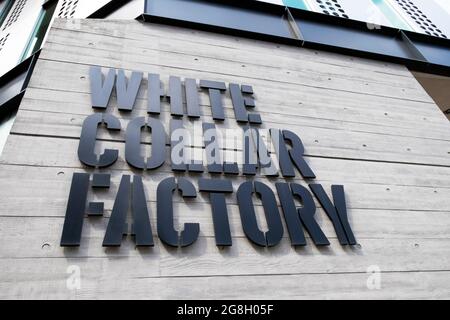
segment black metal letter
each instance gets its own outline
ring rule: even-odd
[[[348,221],[345,199],[345,196],[343,186],[331,185],[332,194],[335,205],[334,206],[332,202],[320,184],[310,184],[309,186],[317,198],[324,209],[326,213],[332,222],[338,238],[341,245],[348,245],[346,244],[355,245],[356,241]]]
[[[247,111],[245,107],[245,102],[241,92],[239,84],[230,83],[229,86],[230,93],[233,105],[234,112],[237,123],[238,122],[248,123],[248,116]]]
[[[147,112],[153,114],[160,114],[161,110],[161,98],[165,97],[164,89],[162,87],[160,81],[160,76],[157,74],[148,74],[148,108]]]
[[[151,118],[146,122],[144,117],[137,117],[128,124],[126,132],[126,140],[125,151],[126,161],[132,166],[139,169],[154,169],[160,167],[165,162],[165,146],[166,136],[163,124],[159,120]],[[151,141],[152,149],[151,156],[145,161],[140,152],[141,134],[142,129],[146,124],[150,130],[152,135],[152,143]]]
[[[91,98],[92,108],[107,108],[108,103],[113,89],[116,75],[116,69],[109,69],[106,79],[103,82],[103,76],[100,67],[90,67],[90,78]]]
[[[281,241],[283,234],[283,229],[274,193],[272,191],[268,186],[260,182],[254,182],[254,188],[252,182],[248,181],[241,184],[237,192],[237,197],[241,218],[243,228],[246,235],[251,241],[260,246],[274,246]],[[254,209],[252,197],[252,193],[257,193],[261,198],[269,231],[265,233],[260,230],[258,226]]]
[[[290,143],[292,147],[288,152],[292,161],[299,171],[304,178],[315,178],[315,175],[306,162],[303,157],[304,151],[304,147],[302,142],[300,138],[294,133],[288,130],[283,130],[283,134],[284,140]],[[281,148],[286,148],[285,144],[282,143],[278,146]]]
[[[212,116],[214,120],[219,120],[223,121],[225,119],[223,103],[222,102],[222,92],[226,90],[226,86],[224,82],[209,81],[205,80],[200,80],[200,88],[208,88],[209,94],[212,110]]]
[[[188,117],[193,118],[198,118],[200,117],[199,96],[196,79],[195,81],[195,79],[186,78],[185,81],[186,100],[187,110]]]
[[[169,79],[169,95],[168,95],[170,99],[171,113],[172,116],[183,116],[183,109],[182,90],[182,86],[181,79],[178,77],[170,76]]]
[[[126,219],[129,207],[130,192],[131,190],[130,175],[123,175],[119,187],[118,192],[115,199],[112,212],[109,220],[106,232],[104,237],[103,244],[104,247],[116,246],[120,246],[122,241],[123,235],[126,235],[128,233],[127,228]]]
[[[199,232],[199,223],[184,223],[184,229],[179,237],[178,231],[174,230],[173,219],[173,211],[172,194],[178,188],[181,192],[182,197],[196,197],[196,191],[194,186],[186,178],[179,178],[177,185],[175,178],[171,177],[172,178],[167,178],[160,182],[157,189],[157,225],[158,235],[161,241],[167,245],[176,247],[179,246],[184,247],[190,245],[197,240]]]
[[[295,174],[292,162],[290,158],[289,153],[286,147],[282,131],[278,129],[270,129],[270,134],[277,156],[281,172],[284,177],[295,177]]]
[[[207,168],[209,173],[223,173],[223,167],[220,148],[218,138],[218,134],[213,123],[208,123],[204,122],[202,123],[203,131],[203,137],[205,146],[205,150],[207,162]]]
[[[110,114],[97,113],[87,117],[84,121],[83,124],[78,151],[79,160],[86,165],[94,167],[106,167],[111,165],[118,159],[118,150],[112,149],[106,149],[104,153],[100,155],[99,160],[94,152],[98,125],[103,122],[105,123],[108,130],[120,130],[121,128],[120,122],[117,118]]]
[[[96,190],[103,188],[108,189],[110,186],[110,182],[111,176],[110,174],[98,173],[94,173],[93,176],[91,187]],[[99,217],[103,216],[104,208],[104,202],[89,202],[88,207],[88,216],[91,217]]]
[[[148,211],[147,203],[141,176],[133,176],[132,193],[132,213],[133,217],[132,234],[135,235],[135,240],[136,246],[154,246],[152,231]]]
[[[60,243],[60,246],[79,246],[80,243],[86,204],[87,195],[89,184],[89,174],[85,173],[74,173],[73,175],[69,197],[66,212],[62,235]]]
[[[258,129],[252,127],[250,130],[253,140],[256,145],[257,152],[258,164],[260,168],[262,174],[266,176],[278,176],[278,170],[272,161],[269,152],[265,143],[260,134]]]
[[[256,168],[259,166],[262,174],[268,176],[278,176],[278,170],[272,162],[271,158],[266,145],[261,137],[257,128],[253,128],[249,126],[244,126],[244,154],[243,173],[246,175],[256,175]]]
[[[185,148],[186,140],[186,133],[184,130],[183,121],[179,119],[170,119],[170,127],[171,157],[171,166],[173,171],[186,171],[187,167],[186,160]]]
[[[208,179],[201,178],[199,181],[199,190],[203,192],[209,192],[210,200],[212,208],[213,221],[215,234],[216,244],[218,246],[232,246],[232,241],[229,223],[228,214],[224,193],[233,193],[233,188],[230,180]]]
[[[253,140],[251,131],[253,130],[250,126],[243,127],[244,133],[244,148],[243,153],[244,159],[242,169],[243,167],[243,175],[255,175],[257,167],[257,148]]]
[[[292,246],[303,246],[307,245],[300,218],[297,211],[291,191],[288,183],[275,183],[276,187],[283,213],[286,223]]]
[[[327,238],[319,226],[314,218],[316,207],[315,203],[311,194],[308,189],[300,185],[295,183],[291,183],[290,185],[293,195],[297,196],[300,200],[303,206],[297,210],[301,220],[304,226],[308,233],[311,237],[315,245],[320,246],[326,246],[330,244]]]
[[[231,83],[229,87],[231,97],[236,120],[239,122],[245,123],[249,122],[255,124],[260,124],[262,123],[261,119],[259,115],[254,113],[248,114],[246,108],[247,107],[255,108],[255,104],[254,99],[249,97],[243,97],[242,93],[252,94],[253,90],[251,86],[245,85],[241,87],[237,84]]]
[[[143,74],[142,72],[132,72],[131,77],[127,84],[127,80],[124,72],[121,68],[118,72],[116,83],[116,90],[118,109],[124,111],[131,111],[135,103],[140,86],[142,80]]]

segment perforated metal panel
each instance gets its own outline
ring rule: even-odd
[[[16,23],[19,18],[20,17],[25,6],[27,2],[27,0],[20,0],[15,2],[15,4],[2,27],[3,31],[10,27],[15,23]]]
[[[63,0],[61,6],[58,11],[58,18],[70,18],[74,17],[79,0]]]
[[[145,0],[131,0],[131,1],[107,15],[107,16],[104,17],[107,19],[135,19],[135,18],[140,16],[144,12],[145,4]],[[282,4],[282,0],[276,0],[279,2],[276,4]]]
[[[438,37],[447,38],[447,37],[435,23],[424,13],[422,8],[421,8],[414,2],[410,0],[395,0],[395,1],[423,32],[429,35]]]
[[[316,4],[320,9],[322,13],[330,15],[332,15],[344,18],[349,18],[341,4],[336,0],[315,0]]]
[[[13,68],[25,58],[29,54],[27,45],[37,25],[38,20],[43,11],[43,5],[47,0],[16,0],[10,8],[0,27],[0,77]],[[59,0],[55,12],[54,17],[59,18],[86,18],[104,6],[113,1],[109,0]],[[144,5],[142,1],[142,12]]]
[[[56,12],[56,16],[59,18],[73,18],[77,19],[82,18],[86,18],[93,13],[98,10],[105,5],[112,1],[110,0],[60,0],[57,7]]]
[[[10,34],[9,33],[5,35],[0,39],[0,51],[2,50],[5,45],[8,38]]]
[[[33,31],[42,9],[43,0],[17,0],[14,3],[0,28],[0,76],[12,69],[20,62],[26,46]]]
[[[0,51],[2,50],[9,36],[9,33],[7,34],[0,39]]]

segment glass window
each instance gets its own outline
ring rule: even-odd
[[[4,1],[0,1],[0,25],[1,27],[3,23],[10,11],[14,3],[14,1],[12,0],[2,0]]]
[[[289,7],[302,9],[307,10],[308,10],[308,5],[307,7],[306,1],[302,0],[283,0],[284,4]]]
[[[5,6],[7,2],[6,0],[0,0],[0,14],[2,13],[3,9]]]
[[[25,60],[27,58],[35,52],[41,48],[43,42],[48,29],[52,20],[54,12],[56,8],[58,1],[52,0],[54,1],[46,1],[42,7],[42,10],[40,14],[33,32],[30,37],[23,53],[21,61]]]

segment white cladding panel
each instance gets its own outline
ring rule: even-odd
[[[111,1],[112,0],[61,0],[58,4],[56,11],[56,17],[61,18],[85,18],[87,17]]]
[[[14,4],[0,29],[0,76],[12,69],[19,63],[32,32],[39,16],[43,2],[43,0],[17,0]]]
[[[134,19],[144,13],[145,1],[146,0],[133,0],[128,3],[124,5],[106,17],[106,19]]]

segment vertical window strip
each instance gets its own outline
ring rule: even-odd
[[[53,17],[58,1],[52,0],[54,1],[47,1],[43,6],[40,14],[34,28],[32,33],[28,41],[20,61],[21,62],[40,49],[45,36]]]
[[[2,9],[2,10],[0,13],[0,28],[4,26],[3,25],[12,8],[14,4],[14,0],[6,0],[6,3]]]

